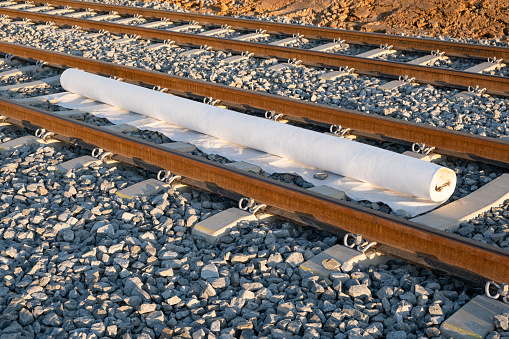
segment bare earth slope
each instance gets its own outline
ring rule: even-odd
[[[210,12],[222,15],[280,15],[295,19],[300,19],[325,27],[343,28],[375,32],[419,34],[423,33],[432,36],[445,36],[480,39],[487,38],[497,38],[507,42],[509,33],[509,0],[480,0],[472,1],[450,0],[301,0],[234,0],[206,1],[179,0],[171,1],[195,12]]]

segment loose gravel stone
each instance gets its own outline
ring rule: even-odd
[[[461,223],[459,228],[455,232],[456,234],[488,244],[502,248],[509,249],[509,239],[507,236],[509,233],[509,200],[507,200],[501,205],[493,208],[466,222]]]
[[[328,176],[328,174],[326,173],[317,173],[312,176],[316,179],[321,180],[325,180]]]
[[[363,284],[359,284],[361,285],[354,285],[349,288],[348,293],[351,297],[358,298],[356,297],[364,298],[362,297],[367,298],[371,297],[371,292],[367,286]]]
[[[19,323],[24,326],[30,325],[33,324],[34,320],[34,317],[32,313],[28,309],[24,308],[22,308],[19,314]]]
[[[495,316],[492,319],[497,329],[498,328],[499,328],[505,331],[509,328],[509,320],[506,315],[500,314]]]
[[[327,270],[332,271],[338,270],[340,266],[340,263],[336,260],[332,258],[328,259],[324,259],[322,262],[322,266]]]

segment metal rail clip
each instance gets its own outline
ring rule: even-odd
[[[354,68],[350,68],[347,66],[343,66],[345,67],[339,67],[339,71],[341,72],[345,72],[349,74],[353,74],[355,70]]]
[[[491,58],[488,58],[488,62],[496,64],[501,64],[503,60],[504,59],[498,59],[495,57]]]
[[[348,247],[349,248],[353,248],[356,246],[357,251],[364,253],[370,248],[376,245],[378,243],[376,242],[370,242],[366,240],[362,239],[362,235],[360,234],[347,233],[344,238],[344,246]],[[349,238],[353,238],[353,241],[350,245],[349,241]]]
[[[242,52],[241,55],[241,56],[249,58],[253,56],[254,54],[255,53],[251,53],[248,51],[244,51],[246,52]]]
[[[108,152],[101,148],[94,148],[92,151],[92,157],[94,157],[98,159],[103,162],[109,161],[112,160],[113,153],[112,152]]]
[[[164,170],[160,170],[157,175],[157,179],[160,181],[165,182],[169,184],[173,183],[174,181],[179,180],[182,178],[180,175],[175,175],[170,172],[171,171]]]
[[[164,88],[160,86],[155,86],[154,85],[153,90],[158,91],[164,93],[168,92],[168,88]]]
[[[420,153],[425,155],[429,155],[431,153],[435,150],[435,147],[425,147],[427,146],[423,143],[413,143],[412,146],[412,151],[416,153]]]
[[[244,210],[249,212],[256,216],[257,212],[264,209],[268,205],[264,204],[259,204],[255,203],[254,199],[245,197],[244,197],[239,200],[239,204],[238,205],[241,210]]]
[[[204,103],[209,105],[213,106],[217,105],[220,101],[221,100],[215,100],[211,97],[205,97],[203,100]]]
[[[431,50],[431,55],[436,56],[442,57],[445,53],[446,52],[441,52],[438,50],[433,50],[432,52]]]
[[[282,119],[283,118],[283,114],[276,114],[275,111],[266,111],[265,114],[265,118],[269,119],[270,120],[277,121]]]
[[[349,135],[350,135],[351,128],[344,128],[340,125],[331,125],[330,128],[330,132],[335,135],[339,137],[343,138]]]
[[[301,41],[304,37],[305,36],[298,33],[295,34],[294,33],[292,37],[298,39],[296,40]]]
[[[481,89],[477,84],[475,87],[471,86],[468,87],[468,92],[471,93],[481,95],[485,93],[486,89],[487,88],[483,88]]]
[[[415,77],[409,78],[408,75],[404,75],[406,76],[399,76],[399,81],[406,82],[410,84],[414,83],[415,79]]]
[[[345,40],[343,40],[339,38],[336,39],[335,40],[334,38],[333,43],[339,44],[341,46],[339,47],[344,47]]]
[[[381,49],[390,50],[392,49],[393,45],[388,45],[387,43],[385,44],[381,44],[380,47]]]
[[[505,283],[500,284],[500,285],[493,281],[488,281],[485,286],[485,292],[487,297],[494,299],[498,299],[499,297],[503,297],[503,299],[502,299],[505,303],[509,303],[509,284]],[[495,287],[497,290],[495,294],[491,294],[490,288],[491,286]]]
[[[47,131],[44,129],[37,129],[35,133],[35,136],[40,138],[44,141],[46,141],[50,139],[50,138],[54,136],[54,133],[52,132]]]
[[[291,59],[288,59],[288,64],[295,66],[297,66],[301,64],[302,64],[302,60],[298,60],[295,58]]]

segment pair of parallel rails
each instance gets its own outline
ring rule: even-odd
[[[183,176],[182,182],[201,189],[235,198],[246,196],[268,205],[267,212],[307,225],[313,226],[335,234],[360,233],[367,239],[378,242],[378,250],[426,267],[436,268],[473,280],[509,281],[509,251],[494,247],[346,202],[322,196],[288,184],[278,182],[216,163],[174,151],[118,133],[106,131],[91,125],[18,103],[0,97],[0,113],[16,124],[43,128],[56,134],[57,138],[68,142],[99,147],[114,153],[119,160],[147,168],[163,168]],[[440,153],[509,167],[509,142],[502,140],[455,131],[303,101],[170,75],[76,56],[8,43],[0,42],[0,52],[31,61],[43,60],[52,66],[64,68],[75,67],[93,73],[117,77],[136,84],[168,88],[171,93],[189,97],[213,97],[232,107],[280,112],[297,121],[347,126],[362,135],[404,142],[418,141],[435,146]],[[166,17],[172,20],[195,20],[213,25],[221,23],[246,29],[263,28],[270,32],[294,34],[296,30],[311,37],[329,38],[333,35],[361,43],[388,42],[398,48],[418,50],[440,48],[448,53],[476,57],[495,56],[499,58],[509,55],[508,48],[481,46],[376,34],[342,31],[313,27],[278,24],[256,21],[178,13],[64,0],[55,0],[53,5],[109,11],[113,10],[126,15],[140,14],[152,18]],[[247,46],[257,46],[268,56],[303,59],[298,49],[241,42],[221,48],[221,43],[232,43],[226,39],[206,37],[148,29],[129,32],[140,28],[116,24],[57,17],[62,22],[53,21],[61,25],[78,25],[84,28],[108,30],[113,33],[144,34],[146,38],[171,39],[179,43],[194,45],[212,44],[198,39],[211,39],[221,49],[236,47],[245,50]],[[307,51],[309,64],[321,64],[325,59],[334,62],[349,60],[366,64],[366,73],[372,67],[383,69],[384,65],[404,67],[398,63],[339,56]],[[509,93],[507,79],[484,75],[468,74],[470,80],[478,78],[501,78],[500,84],[506,84],[492,92]],[[29,17],[36,21],[49,21],[44,14],[23,12],[10,16]],[[412,66],[427,72],[464,73],[421,66]],[[13,11],[0,8],[0,15],[5,11]],[[318,59],[311,59],[315,53]]]
[[[248,51],[259,57],[286,60],[295,58],[302,61],[304,65],[334,68],[347,67],[354,68],[358,74],[391,77],[407,76],[421,83],[467,89],[470,85],[486,88],[488,93],[506,96],[509,95],[509,77],[471,73],[434,67],[414,65],[406,63],[380,60],[281,46],[185,33],[153,28],[148,28],[118,23],[68,17],[7,8],[3,5],[0,9],[0,14],[15,18],[26,18],[38,22],[52,22],[58,25],[78,26],[84,29],[102,30],[115,33],[139,36],[144,39],[161,40],[170,40],[182,46],[208,46],[214,49],[237,53]],[[327,40],[340,38],[351,44],[368,44],[373,45],[388,44],[399,50],[416,51],[424,52],[428,54],[435,50],[443,51],[448,56],[474,58],[492,58],[509,60],[509,48],[452,42],[427,39],[330,29],[311,26],[291,25],[252,20],[156,10],[123,6],[101,4],[70,0],[53,0],[50,5],[85,10],[91,8],[98,12],[114,12],[126,16],[140,15],[147,20],[166,18],[173,21],[195,21],[203,24],[220,26],[225,24],[234,28],[246,30],[261,29],[270,34],[302,34],[306,37]],[[41,0],[35,2],[42,4]]]

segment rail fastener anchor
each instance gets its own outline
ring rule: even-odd
[[[266,111],[265,114],[265,118],[271,120],[276,121],[280,121],[282,119],[284,115],[282,114],[278,114],[274,111]]]
[[[175,175],[170,172],[171,171],[165,170],[160,170],[157,175],[157,179],[162,182],[164,182],[170,185],[175,181],[180,180],[182,177],[179,175]]]
[[[265,204],[257,204],[254,199],[245,197],[244,197],[239,200],[239,209],[250,212],[251,213],[256,217],[256,213],[260,211],[264,211],[262,210],[268,206]]]
[[[44,129],[37,129],[35,133],[35,136],[43,140],[43,141],[47,141],[53,137],[54,137],[55,134],[52,132],[47,131]]]
[[[219,102],[220,104],[220,100],[214,99],[211,97],[206,97],[203,99],[203,103],[213,106],[216,106]]]
[[[425,155],[429,155],[431,153],[435,150],[435,147],[428,147],[424,144],[426,143],[415,143],[415,141],[412,145],[412,151],[415,153],[420,153]]]
[[[486,92],[486,88],[480,88],[477,84],[475,87],[471,86],[468,87],[468,92],[476,95],[480,96]]]
[[[501,296],[503,301],[504,302],[509,304],[509,286],[507,283],[497,284],[496,282],[492,281],[488,281],[485,286],[485,293],[487,297],[497,300]],[[497,289],[495,294],[491,294],[491,286],[495,287]]]
[[[377,242],[370,242],[364,239],[363,239],[361,234],[356,235],[352,233],[347,233],[344,237],[344,242],[343,240],[344,246],[345,246],[349,248],[354,248],[356,245],[356,250],[365,254],[366,251],[377,244]],[[350,243],[349,239],[352,238],[354,242]]]
[[[94,148],[92,151],[92,157],[94,157],[98,159],[103,162],[107,162],[112,160],[113,154],[112,152],[108,152],[101,148]]]
[[[341,138],[345,138],[349,136],[350,136],[351,129],[349,128],[345,128],[340,125],[331,125],[330,128],[330,133],[331,133]]]

